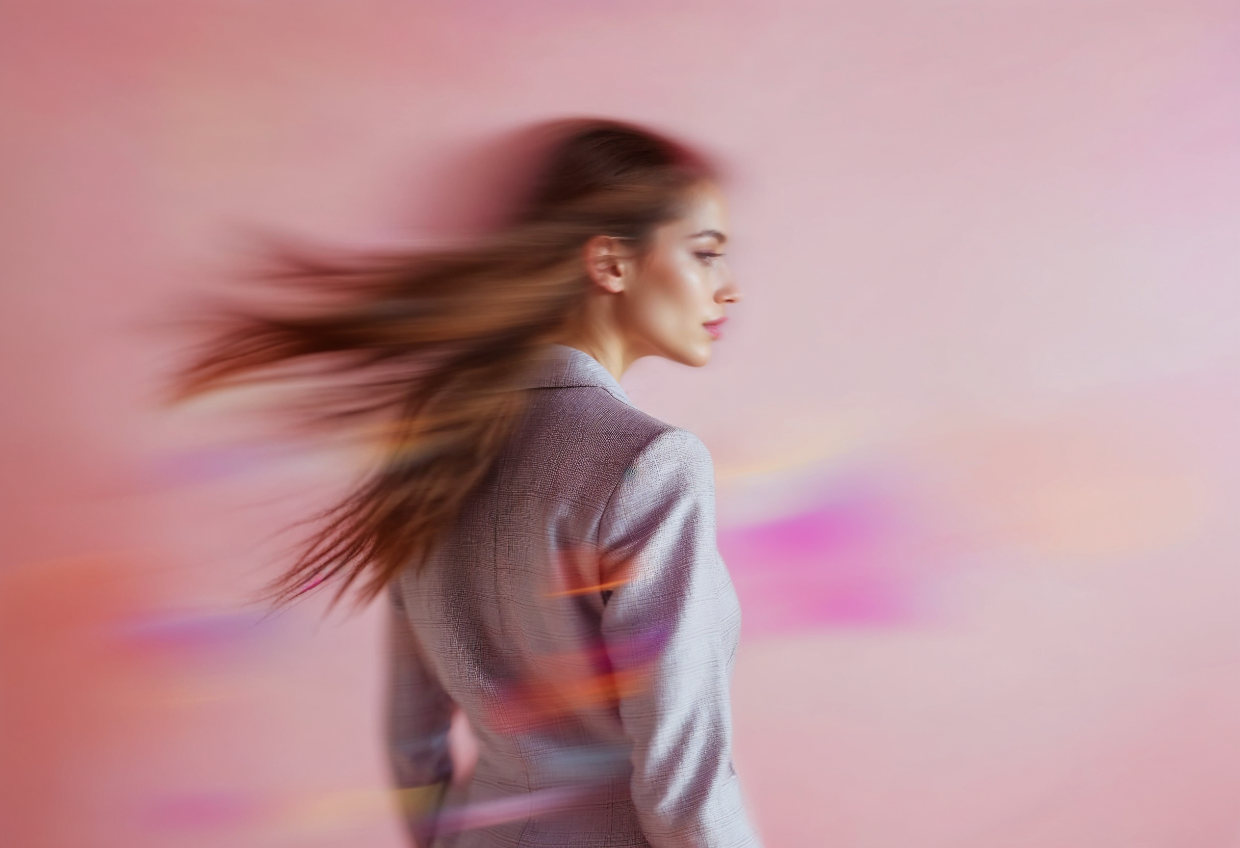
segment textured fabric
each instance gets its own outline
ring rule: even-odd
[[[468,787],[450,790],[440,814],[436,846],[610,846],[753,848],[760,845],[746,815],[732,762],[729,685],[741,618],[736,595],[716,545],[713,465],[708,450],[696,436],[640,412],[605,367],[580,350],[555,344],[530,382],[531,402],[516,436],[468,502],[435,556],[420,572],[407,571],[392,585],[391,680],[388,729],[393,767],[400,787],[425,786],[451,777],[447,735],[454,706],[464,711],[479,742],[480,760]]]

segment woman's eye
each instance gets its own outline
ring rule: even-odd
[[[695,255],[701,260],[707,264],[710,264],[715,259],[724,256],[722,253],[706,251],[698,251]]]

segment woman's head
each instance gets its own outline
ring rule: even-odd
[[[719,187],[717,171],[705,158],[680,144],[646,130],[614,122],[592,121],[561,124],[562,139],[552,147],[539,182],[517,220],[531,221],[565,219],[589,220],[593,230],[580,246],[584,288],[579,308],[567,321],[559,340],[588,350],[619,375],[637,358],[654,355],[697,367],[708,362],[712,340],[718,338],[726,304],[739,300],[739,292],[722,252],[729,234],[726,202]]]
[[[625,242],[606,236],[594,236],[583,249],[589,285],[582,314],[587,316],[566,338],[613,360],[607,364],[620,374],[636,358],[655,355],[695,367],[708,362],[713,341],[720,337],[727,304],[739,300],[739,292],[723,252],[728,236],[727,210],[722,194],[713,182],[701,182],[687,190],[679,216],[654,228],[647,240],[635,249]]]
[[[294,563],[272,584],[271,597],[284,602],[337,577],[337,599],[360,578],[362,601],[375,597],[402,568],[420,566],[510,437],[529,397],[523,384],[549,342],[569,343],[590,353],[618,376],[635,359],[653,354],[694,366],[707,362],[716,323],[739,294],[722,255],[728,220],[714,170],[701,156],[657,134],[617,121],[565,121],[543,128],[544,151],[527,193],[503,227],[463,248],[331,259],[292,257],[276,277],[315,297],[280,308],[231,306],[216,315],[206,346],[173,380],[175,396],[185,398],[222,385],[312,378],[314,422],[336,429],[353,421],[381,434],[382,461],[353,493],[319,517],[322,523]]]

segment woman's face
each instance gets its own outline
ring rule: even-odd
[[[706,181],[689,190],[685,215],[656,229],[646,252],[628,266],[618,317],[630,347],[637,356],[658,355],[693,367],[708,363],[713,342],[721,337],[721,325],[728,304],[738,301],[741,296],[723,253],[729,232],[726,203],[717,185]]]

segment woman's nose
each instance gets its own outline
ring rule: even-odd
[[[723,303],[735,303],[742,299],[741,293],[734,277],[729,273],[726,283],[718,290],[716,297],[717,301]]]

